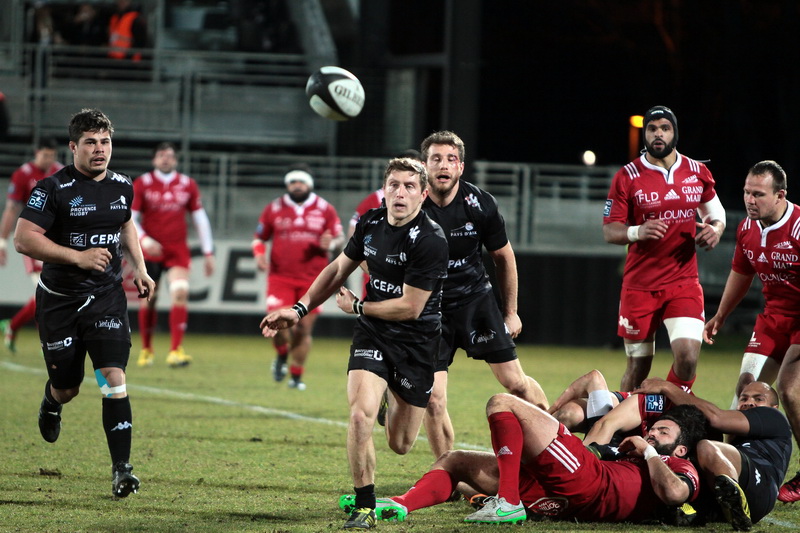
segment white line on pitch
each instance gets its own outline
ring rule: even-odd
[[[282,417],[286,419],[317,423],[347,428],[347,423],[323,418],[311,417],[292,412],[256,405],[243,403],[216,397],[176,391],[162,388],[127,383],[127,388],[156,395],[167,396],[186,400],[199,401],[212,404],[239,408],[263,414]],[[2,366],[16,372],[21,372],[42,375],[47,375],[44,369],[25,366],[3,360]],[[491,451],[491,449],[477,445],[459,442],[454,445],[459,448],[481,451]],[[95,380],[91,377],[85,377],[84,382],[88,384],[94,384]],[[426,442],[427,438],[419,435],[416,440]],[[375,432],[384,430],[376,427]]]

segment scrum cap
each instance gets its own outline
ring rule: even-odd
[[[674,131],[674,144],[677,144],[678,138],[678,128],[677,119],[673,111],[669,108],[665,106],[654,106],[647,111],[644,117],[643,122],[642,133],[644,139],[644,133],[648,124],[653,120],[666,119],[671,123]]]

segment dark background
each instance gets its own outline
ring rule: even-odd
[[[391,0],[388,48],[393,57],[443,52],[448,24],[475,24],[475,49],[479,51],[476,133],[468,145],[469,159],[579,164],[582,151],[595,150],[598,165],[622,165],[629,161],[628,119],[656,104],[671,107],[679,119],[679,150],[692,158],[709,161],[721,197],[727,208],[740,209],[740,189],[749,166],[763,159],[776,159],[788,171],[790,187],[799,164],[795,146],[800,118],[796,100],[800,92],[800,2],[787,0],[653,0],[599,1],[587,0],[525,1]],[[457,122],[456,116],[444,124],[435,112],[426,113],[422,135]],[[431,107],[441,106],[434,78],[430,85]],[[481,10],[478,19],[465,16],[462,7]],[[453,20],[444,20],[449,9]]]

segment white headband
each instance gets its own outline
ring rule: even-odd
[[[288,172],[285,176],[284,181],[285,185],[289,185],[291,182],[298,181],[303,182],[311,188],[313,188],[314,184],[312,176],[308,172],[301,170],[295,170]]]

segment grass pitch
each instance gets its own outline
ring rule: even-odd
[[[142,483],[139,493],[117,502],[112,499],[109,457],[102,428],[100,394],[89,370],[80,395],[64,408],[62,434],[56,444],[47,444],[39,435],[36,418],[46,376],[34,330],[21,331],[16,355],[0,354],[0,532],[313,532],[339,530],[346,516],[337,509],[338,495],[353,492],[346,459],[345,437],[348,414],[345,389],[349,339],[315,338],[305,378],[308,390],[300,392],[272,380],[269,368],[274,354],[270,342],[258,336],[255,325],[253,336],[188,335],[185,350],[195,358],[188,368],[172,369],[165,364],[168,338],[156,337],[156,365],[142,370],[135,365],[139,339],[135,339],[127,387],[132,400],[134,433],[131,462]],[[469,360],[460,352],[450,372],[449,409],[455,427],[457,447],[490,450],[489,432],[484,413],[485,401],[494,393],[503,392],[484,363]],[[618,384],[626,361],[622,350],[591,349],[545,346],[523,346],[518,349],[524,369],[541,383],[551,401],[576,377],[595,367],[602,370],[612,387]],[[703,347],[696,393],[723,406],[729,406],[746,337]],[[379,497],[402,493],[427,470],[433,459],[422,430],[420,441],[406,457],[392,454],[380,433],[374,433],[377,453],[376,489]],[[497,527],[462,523],[471,510],[463,501],[414,512],[404,523],[378,523],[380,531],[497,531]],[[517,526],[536,531],[652,531],[653,527],[613,524],[543,522]],[[789,531],[800,527],[800,508],[779,503],[771,515],[755,526],[754,531]],[[672,355],[662,349],[656,354],[653,375],[666,376]],[[729,531],[727,524],[711,524],[705,531]],[[790,476],[798,465],[795,451]]]

